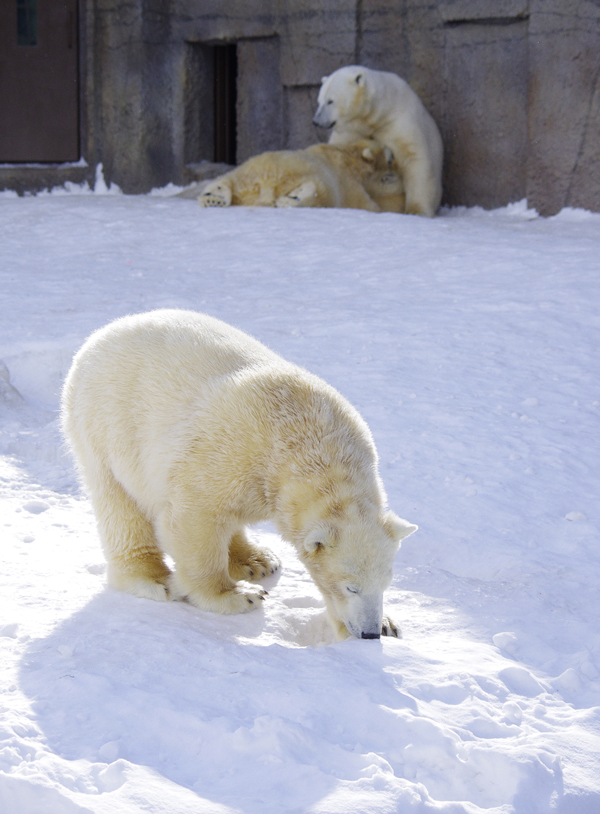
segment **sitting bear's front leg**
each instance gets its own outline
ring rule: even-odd
[[[189,509],[177,512],[172,506],[161,514],[156,524],[157,536],[164,551],[174,558],[176,568],[168,580],[169,598],[174,599],[185,599],[202,610],[225,614],[244,613],[259,607],[267,592],[259,586],[255,586],[245,581],[237,581],[231,578],[229,571],[229,534],[211,518]]]
[[[231,205],[232,199],[232,186],[229,180],[221,178],[214,181],[208,184],[198,198],[198,203],[204,207],[227,207]]]

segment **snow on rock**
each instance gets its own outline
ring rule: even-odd
[[[194,201],[157,195],[130,198],[105,187],[100,167],[95,194],[0,195],[0,543],[0,812],[24,814],[168,814],[405,814],[590,814],[600,810],[600,671],[597,443],[600,396],[597,373],[600,216],[573,210],[545,220],[523,202],[495,211],[450,209],[434,220],[345,210],[199,209]],[[57,415],[60,387],[74,353],[89,333],[119,315],[161,307],[194,308],[229,321],[332,383],[357,406],[374,432],[391,507],[421,527],[400,549],[386,604],[403,629],[403,640],[334,642],[320,595],[293,552],[267,525],[253,531],[283,559],[283,571],[265,582],[270,597],[259,612],[224,618],[178,603],[155,603],[108,590],[92,512],[61,439]]]

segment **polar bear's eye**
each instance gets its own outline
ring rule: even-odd
[[[326,104],[329,105],[333,104],[333,100],[328,100]]]
[[[358,594],[359,590],[356,586],[352,585],[348,585],[347,587],[346,585],[346,591],[351,594]]]

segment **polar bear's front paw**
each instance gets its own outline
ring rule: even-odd
[[[381,635],[391,637],[402,638],[401,630],[388,616],[384,616],[382,620],[382,630]]]
[[[231,189],[227,185],[219,183],[220,184],[212,184],[207,187],[198,198],[198,203],[204,207],[226,207],[231,205],[232,195]]]
[[[216,613],[227,614],[245,613],[259,607],[268,594],[263,588],[244,581],[239,581],[231,584],[229,588],[222,590],[215,590],[215,586],[208,584],[203,586],[190,584],[188,580],[175,572],[169,580],[169,595],[171,599],[186,601],[202,610]]]
[[[241,560],[231,559],[229,567],[230,574],[233,579],[237,579],[246,580],[252,582],[257,582],[273,574],[280,568],[281,564],[280,560],[268,548],[255,548],[250,556],[243,561]]]
[[[232,614],[248,612],[260,606],[262,602],[269,593],[261,588],[246,582],[241,581],[236,583],[235,587],[221,595],[219,599],[219,613]]]

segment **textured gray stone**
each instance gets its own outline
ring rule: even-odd
[[[552,214],[565,205],[600,210],[600,2],[585,0],[260,0],[82,0],[79,37],[81,48],[81,145],[89,167],[0,167],[0,184],[21,191],[84,178],[93,183],[95,164],[102,160],[106,181],[118,183],[125,192],[143,192],[168,182],[184,183],[195,177],[191,167],[213,159],[213,46],[228,42],[237,42],[238,74],[237,127],[237,161],[266,150],[304,147],[328,137],[311,123],[321,78],[345,64],[359,64],[400,74],[414,88],[438,123],[445,145],[444,203],[496,207],[524,197],[543,214]]]
[[[583,207],[600,212],[600,4],[589,2],[562,2],[558,0],[532,0],[529,30],[530,86],[529,109],[529,144],[527,194],[530,203],[545,215],[555,214],[564,206]]]

